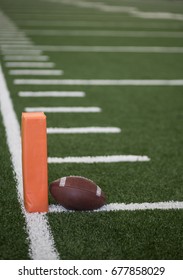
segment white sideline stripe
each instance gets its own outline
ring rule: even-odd
[[[95,80],[79,80],[77,79],[73,80],[69,79],[63,80],[65,79],[60,80],[52,79],[15,79],[13,84],[20,85],[87,85],[94,86],[92,85],[99,86],[107,86],[111,85],[116,86],[183,86],[183,79],[181,80],[136,80],[127,79],[123,80],[99,80],[101,79]]]
[[[84,8],[90,8],[94,9],[95,8],[104,12],[119,13],[127,13],[132,16],[134,17],[145,18],[160,19],[179,20],[183,20],[183,14],[172,13],[168,12],[148,12],[139,10],[137,7],[129,6],[124,6],[110,5],[99,2],[87,2],[80,0],[79,1],[73,0],[75,1],[69,0],[68,1],[62,0],[50,0],[47,2],[53,2],[66,4],[71,5],[75,5]]]
[[[149,202],[141,203],[132,203],[128,204],[122,203],[113,203],[107,204],[97,210],[89,211],[87,212],[100,212],[119,211],[135,211],[142,210],[140,211],[151,210],[164,210],[183,209],[183,202],[181,201],[168,201],[166,202],[157,202],[147,203]],[[70,212],[74,212],[76,211],[66,209],[60,205],[50,205],[49,208],[49,213],[53,213]]]
[[[14,67],[27,68],[25,67],[32,68],[51,68],[55,67],[55,63],[51,62],[7,62],[6,61],[5,66],[9,68]]]
[[[43,30],[45,29],[39,30],[31,30],[30,29],[26,30],[26,34],[37,36],[85,36],[89,37],[92,36],[96,37],[100,36],[105,37],[123,37],[144,38],[157,38],[161,37],[166,38],[182,38],[183,36],[183,32],[157,31],[114,31],[98,30],[92,31],[94,30]]]
[[[26,107],[25,110],[27,112],[41,112],[41,111],[49,113],[94,113],[101,112],[101,108],[97,107]]]
[[[28,91],[26,92],[20,92],[17,94],[21,97],[83,97],[85,96],[85,92],[75,91],[71,92],[73,91],[68,92],[66,91],[51,91],[45,92],[47,91],[43,92],[40,91],[36,92],[31,92],[33,91],[29,92]]]
[[[9,73],[11,75],[29,75],[27,76],[32,75],[45,75],[52,76],[52,75],[54,76],[63,75],[63,71],[61,70],[40,70],[34,69],[32,70],[24,69],[22,70],[10,70]]]
[[[11,55],[13,56],[4,56],[3,59],[5,61],[48,61],[49,59],[49,57],[47,56],[24,56],[18,55],[20,56],[13,55],[15,56]]]
[[[40,55],[44,52],[41,50],[39,50],[35,49],[37,50],[31,49],[23,50],[17,49],[19,50],[14,49],[16,50],[1,50],[2,55],[23,55],[21,54],[30,55]]]
[[[21,155],[21,146],[20,129],[16,114],[15,113],[8,89],[6,83],[2,70],[0,65],[0,107],[6,132],[7,142],[11,156],[13,167],[15,174],[16,183],[18,199],[21,206],[21,209],[26,221],[26,228],[29,238],[30,243],[29,248],[29,254],[32,259],[60,259],[55,247],[53,238],[46,214],[40,214],[36,213],[32,214],[31,213],[27,213],[24,207],[23,198],[22,172]]]
[[[150,158],[146,156],[128,155],[113,155],[109,156],[91,156],[73,157],[67,157],[63,158],[59,157],[48,157],[48,162],[49,164],[54,163],[62,164],[63,163],[84,163],[88,164],[97,163],[108,163],[127,162],[145,162],[150,161]]]
[[[53,127],[49,127],[51,128],[47,128],[47,133],[50,134],[80,134],[97,133],[120,133],[121,131],[121,129],[116,127],[75,127],[69,128]]]
[[[97,2],[80,1],[82,0],[76,1],[77,0],[71,1],[67,0],[46,0],[49,2],[54,2],[67,4],[72,5],[74,5],[85,8],[90,8],[94,9],[95,8],[102,11],[102,12],[113,13],[127,13],[131,16],[135,17],[152,19],[179,20],[183,20],[183,14],[180,14],[168,12],[156,12],[142,11],[140,10],[136,7],[130,6],[108,5],[101,2],[95,1]],[[41,17],[50,17],[54,19],[55,19],[55,16],[59,16],[58,13],[53,14],[44,13],[44,15],[36,12],[36,16],[40,18]],[[32,19],[35,14],[31,13],[26,13],[27,17],[28,18]],[[17,13],[15,14],[19,20],[22,15],[26,15],[22,13]],[[93,16],[91,11],[90,17],[91,15]],[[80,17],[83,14],[79,14]],[[103,13],[102,15],[98,15],[103,17]],[[87,17],[87,15],[85,16],[83,17]],[[71,14],[72,16],[72,11]]]
[[[183,47],[171,47],[151,46],[38,46],[41,50],[45,51],[54,52],[111,52],[134,53],[183,53]]]

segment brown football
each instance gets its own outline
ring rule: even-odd
[[[53,197],[57,203],[61,204],[64,208],[72,210],[92,210],[97,209],[101,207],[105,204],[105,195],[104,193],[99,186],[98,186],[92,181],[86,178],[78,176],[66,176],[68,177],[63,177],[56,180],[52,182],[49,186],[50,192]]]

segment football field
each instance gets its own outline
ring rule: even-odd
[[[183,88],[183,2],[163,0],[106,0],[101,2],[88,0],[1,0],[0,5],[0,213],[1,220],[0,235],[0,259],[14,260],[19,259],[108,260],[183,260]],[[41,112],[45,113],[47,121],[48,163],[49,183],[61,177],[72,175],[82,176],[93,180],[105,192],[107,199],[106,205],[96,211],[69,211],[57,204],[49,193],[49,213],[27,213],[24,208],[22,194],[21,145],[21,112]]]

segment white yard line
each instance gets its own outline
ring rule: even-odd
[[[128,162],[146,162],[150,161],[150,158],[146,156],[130,155],[113,155],[109,156],[90,156],[72,157],[67,157],[63,158],[59,157],[48,157],[48,163],[51,164],[55,163],[59,164],[68,163],[84,163],[88,164],[97,163],[109,163]]]
[[[23,49],[19,50],[21,49],[15,50],[17,49],[13,49],[11,50],[1,50],[2,55],[24,55],[22,54],[29,55],[40,55],[44,52],[42,50],[34,49],[27,49],[21,50]]]
[[[51,68],[55,67],[55,63],[51,62],[7,62],[6,61],[5,66],[9,68],[13,67],[22,68]]]
[[[49,60],[49,56],[41,55],[43,56],[32,56],[18,55],[20,56],[13,55],[15,56],[11,55],[13,56],[4,56],[3,59],[5,61],[47,61]]]
[[[39,112],[56,113],[96,113],[101,112],[101,108],[97,107],[26,107],[25,110],[27,112]]]
[[[1,28],[1,32],[18,32],[19,30],[14,26],[13,25],[13,24],[3,21],[0,20]]]
[[[10,46],[12,47],[16,45],[20,45],[29,44],[29,45],[32,44],[33,46],[33,43],[29,40],[28,39],[20,40],[16,38],[17,39],[9,38],[3,38],[5,39],[0,38],[0,44],[3,46],[8,45],[6,46]]]
[[[23,41],[28,39],[29,38],[25,36],[17,33],[18,34],[14,33],[16,34],[10,34],[12,33],[8,32],[3,34],[1,32],[0,37],[2,39],[12,39],[19,40],[23,40]]]
[[[183,53],[183,47],[171,47],[151,46],[69,46],[51,46],[47,45],[49,46],[38,46],[42,51],[55,52],[101,52],[128,53]]]
[[[79,91],[42,91],[44,92],[40,91],[36,92],[30,91],[22,91],[17,94],[21,97],[83,97],[85,96],[85,92]]]
[[[107,86],[111,85],[116,86],[183,86],[183,79],[175,80],[137,80],[139,79],[133,80],[129,79],[121,80],[123,79],[117,80],[107,80],[102,79],[94,80],[87,80],[81,79],[83,80],[73,79],[75,80],[69,79],[58,79],[60,80],[54,79],[15,79],[13,84],[20,85],[80,85],[101,86]]]
[[[69,128],[55,127],[49,127],[51,128],[47,128],[47,133],[50,134],[82,134],[99,133],[120,133],[121,131],[121,129],[117,127],[73,127]]]
[[[0,65],[0,108],[6,132],[7,142],[11,156],[12,163],[15,174],[16,183],[17,189],[17,194],[18,198],[21,208],[23,214],[26,222],[26,228],[29,239],[29,250],[30,258],[35,259],[59,259],[59,256],[54,244],[53,236],[52,236],[50,228],[46,214],[40,214],[36,213],[32,214],[26,212],[24,207],[23,198],[22,172],[21,155],[21,148],[20,127],[14,110],[12,101],[6,83],[2,70]]]
[[[14,69],[16,70],[10,70],[9,73],[11,75],[22,75],[20,76],[24,75],[31,76],[31,75],[36,76],[40,75],[43,76],[58,76],[63,75],[63,71],[61,70],[42,70],[32,69],[34,70],[24,69],[19,70]]]
[[[128,204],[122,203],[113,203],[107,204],[100,208],[96,210],[90,211],[91,212],[100,212],[119,211],[135,211],[142,210],[140,211],[151,210],[171,210],[175,209],[176,210],[183,209],[183,201],[168,201],[166,202],[157,202],[147,203],[149,202],[141,203],[132,203]],[[75,212],[72,210],[68,210],[63,207],[60,205],[50,205],[49,208],[49,213],[54,213],[71,212]]]
[[[22,37],[26,37],[26,33],[17,29],[17,30],[12,31],[11,29],[7,29],[5,32],[5,30],[1,30],[0,32],[0,36],[11,36],[9,35],[20,37],[18,36]]]
[[[23,42],[26,43],[33,44],[30,39],[22,37],[14,36],[1,36],[0,38],[0,42],[2,43],[6,41],[13,41],[23,43]],[[12,46],[13,48],[13,43]]]
[[[10,51],[11,50],[18,49],[16,48],[27,49],[33,49],[33,44],[31,42],[27,41],[22,41],[10,39],[8,40],[1,40],[0,38],[0,44],[1,50],[7,51],[6,50],[6,49]],[[32,44],[32,47],[30,47],[30,44]]]
[[[157,31],[116,31],[96,30],[43,30],[45,29],[39,30],[29,29],[25,31],[28,35],[41,36],[84,36],[88,37],[92,36],[97,37],[123,37],[144,38],[183,38],[183,32]]]

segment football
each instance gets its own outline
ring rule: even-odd
[[[105,204],[105,195],[104,193],[99,186],[98,186],[92,181],[86,178],[78,176],[66,176],[68,177],[63,177],[56,180],[51,183],[50,183],[49,187],[51,195],[52,195],[56,202],[63,206],[65,208],[71,210],[81,210],[79,211],[88,210],[92,210],[97,209],[101,207]]]

